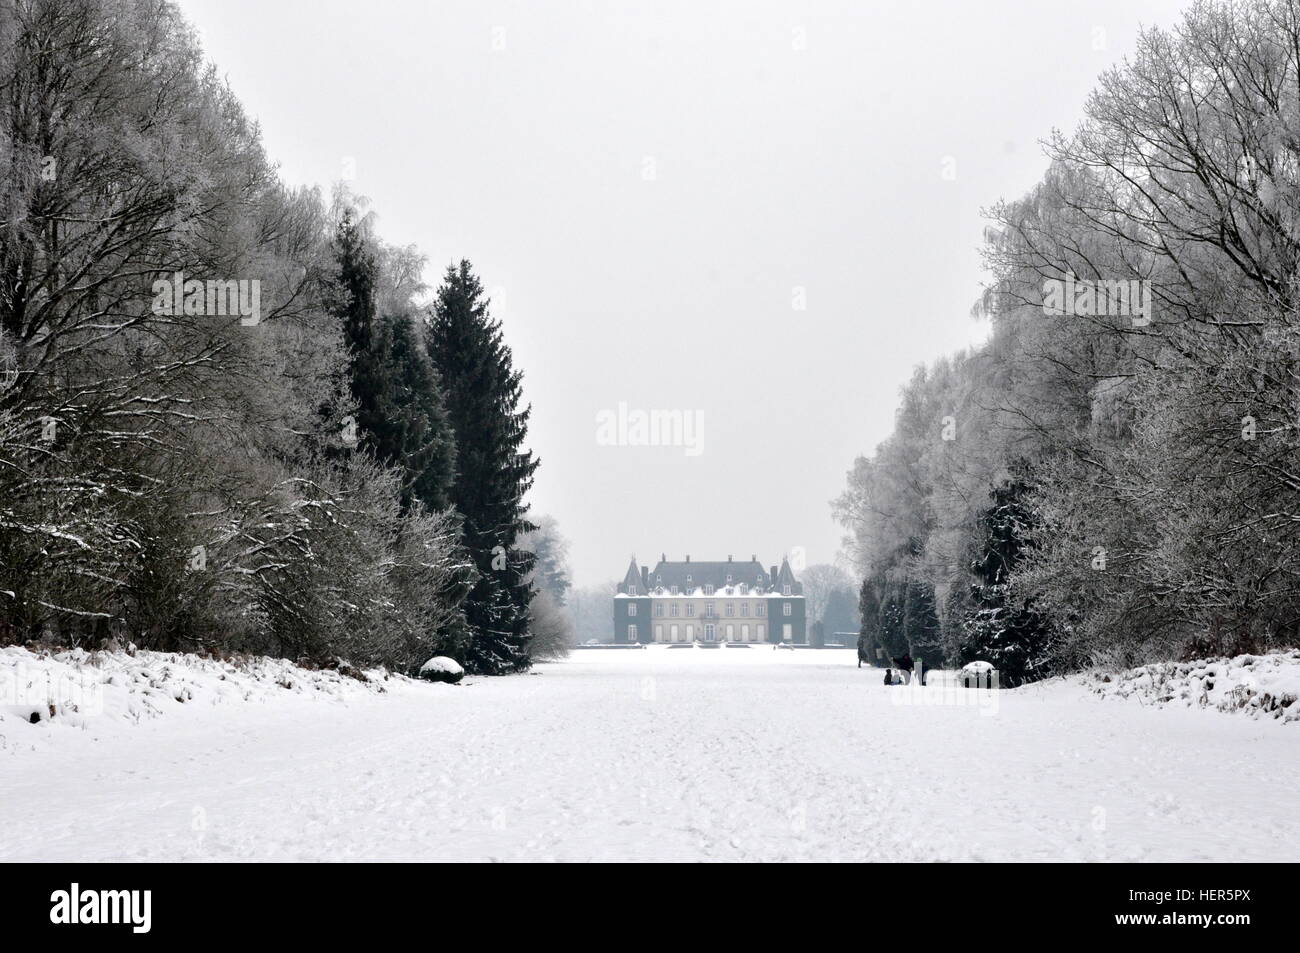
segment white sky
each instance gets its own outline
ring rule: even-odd
[[[453,258],[469,257],[494,295],[534,410],[530,443],[543,460],[531,499],[536,512],[553,514],[569,539],[579,584],[621,576],[633,551],[639,559],[757,557],[768,565],[800,546],[809,562],[834,561],[841,533],[828,509],[856,455],[869,451],[890,432],[898,392],[914,365],[981,340],[985,329],[968,315],[980,287],[980,208],[1027,191],[1046,168],[1037,140],[1076,122],[1097,74],[1131,50],[1138,24],[1173,25],[1185,3],[1169,0],[866,2],[396,2],[325,0],[180,0],[209,54],[263,128],[266,145],[289,183],[331,185],[355,162],[354,190],[371,199],[386,241],[417,244],[429,257],[431,284]],[[596,416],[622,402],[631,409],[702,410],[702,449],[597,445]],[[806,311],[792,308],[795,287],[805,288]],[[955,160],[955,180],[942,177],[946,157]]]

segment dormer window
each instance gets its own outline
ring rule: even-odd
[[[686,577],[686,583],[690,584],[693,580],[692,577],[689,573]]]
[[[726,582],[727,584],[731,584],[733,580],[733,576],[731,574],[727,574],[726,577]]]
[[[656,582],[661,584],[662,580],[662,575],[657,573],[656,578]]]
[[[671,595],[675,596],[679,594],[679,590],[678,586],[674,585],[670,587],[670,591]]]
[[[706,584],[704,587],[704,595],[708,596],[712,596],[714,593],[714,586],[710,584]]]
[[[636,596],[638,594],[637,590],[637,586],[633,585],[628,585],[628,595],[632,596]]]
[[[788,584],[783,587],[783,595],[790,596],[792,593],[792,587]]]

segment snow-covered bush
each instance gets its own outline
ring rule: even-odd
[[[1300,720],[1300,651],[1263,655],[1248,655],[1183,662],[1162,662],[1127,670],[1118,674],[1092,673],[1085,679],[1099,696],[1115,698],[1133,698],[1148,704],[1211,708],[1226,712],[1241,711],[1252,717],[1273,718],[1288,722]]]
[[[419,673],[420,677],[430,681],[450,683],[454,684],[460,682],[464,675],[463,667],[453,659],[443,656],[439,656],[428,659],[420,668]]]

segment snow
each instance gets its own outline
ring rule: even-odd
[[[993,671],[993,665],[986,661],[974,661],[962,666],[961,672],[972,674],[981,674]]]
[[[423,664],[419,670],[421,674],[438,672],[453,675],[464,675],[464,668],[453,659],[445,656],[438,656],[430,659]]]
[[[384,693],[385,685],[397,677],[381,671],[362,673],[346,666],[327,670],[310,670],[284,660],[261,658],[225,660],[178,654],[127,651],[90,653],[80,650],[38,655],[19,647],[0,648],[0,757],[16,738],[12,733],[14,720],[30,724],[32,715],[59,729],[72,727],[105,730],[116,723],[134,724],[163,714],[175,715],[175,703],[197,702],[200,709],[248,702],[261,704],[284,701],[285,695],[340,699]],[[45,739],[21,738],[22,743],[34,744]]]
[[[638,652],[579,652],[520,677],[466,678],[458,688],[367,672],[367,680],[267,661],[239,664],[147,653],[39,658],[19,649],[0,650],[0,778],[0,860],[90,861],[259,860],[1270,860],[1299,861],[1300,730],[1277,719],[1251,719],[1193,706],[1155,707],[1100,697],[1079,679],[1059,679],[1010,691],[962,690],[941,677],[933,687],[883,687],[878,668],[857,668],[855,650],[712,652],[653,646]],[[56,716],[28,724],[30,696],[65,683],[92,687],[82,711],[56,700]]]
[[[1176,663],[1164,662],[1133,669],[1117,675],[1094,673],[1083,679],[1101,696],[1111,698],[1132,698],[1147,704],[1211,708],[1226,712],[1242,712],[1252,717],[1276,718],[1285,721],[1300,721],[1300,651],[1261,656],[1251,655]]]

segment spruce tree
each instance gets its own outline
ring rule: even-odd
[[[522,374],[513,368],[511,349],[504,343],[499,322],[490,315],[483,289],[468,261],[449,267],[433,308],[427,338],[429,354],[445,388],[447,412],[456,437],[457,471],[450,498],[463,518],[464,539],[481,577],[463,604],[473,635],[467,661],[471,670],[495,675],[524,670],[529,666],[529,610],[533,589],[528,577],[533,561],[532,554],[517,548],[518,537],[533,528],[526,518],[523,500],[539,461],[523,449],[530,409],[520,406]]]
[[[1010,577],[1026,551],[1036,517],[1025,503],[1030,488],[1021,480],[1012,478],[993,490],[991,506],[981,520],[984,536],[980,549],[970,567],[979,582],[972,589],[973,609],[963,621],[962,662],[989,661],[998,669],[1002,686],[1013,687],[1045,676],[1049,644],[1047,620],[1032,605],[1017,601],[1010,591]]]
[[[349,356],[349,387],[357,408],[358,437],[380,460],[403,471],[403,503],[408,507],[417,501],[434,511],[450,505],[449,493],[454,471],[455,445],[439,382],[416,323],[407,315],[378,315],[375,296],[379,281],[379,263],[361,223],[346,212],[336,231],[334,245],[337,273],[335,312],[340,319]]]
[[[454,437],[445,407],[438,375],[429,358],[420,328],[408,315],[382,318],[377,343],[384,374],[375,418],[362,423],[381,459],[399,466],[408,474],[404,489],[404,502],[418,500],[431,510],[441,510],[450,505],[450,494],[454,473]]]

